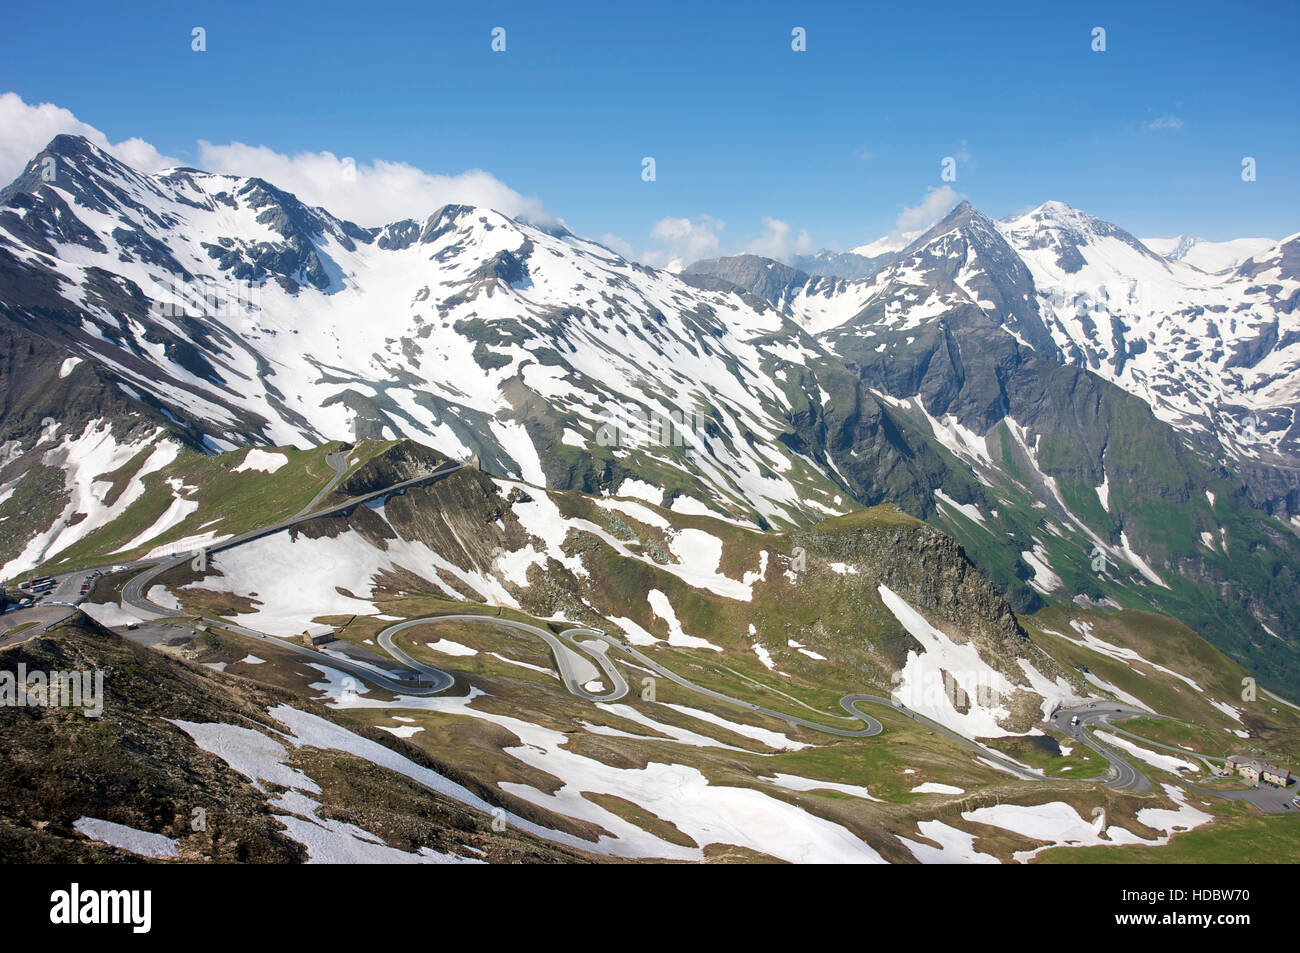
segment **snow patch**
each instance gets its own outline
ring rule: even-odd
[[[259,471],[269,473],[275,473],[289,462],[287,455],[281,453],[264,451],[258,448],[250,448],[243,461],[237,466],[232,468],[231,472]]]
[[[144,831],[109,821],[83,816],[73,823],[73,829],[89,838],[130,852],[139,856],[151,858],[174,857],[179,856],[177,839],[167,837],[163,835]]]

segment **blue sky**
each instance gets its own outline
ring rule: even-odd
[[[376,158],[447,177],[480,168],[589,237],[616,239],[637,252],[672,243],[673,219],[704,229],[722,253],[751,246],[773,218],[812,247],[848,248],[883,235],[939,186],[942,157],[959,157],[953,189],[996,217],[1058,198],[1144,236],[1279,237],[1300,230],[1297,4],[1142,4],[800,3],[648,4],[482,4],[176,3],[9,5],[0,46],[0,91],[16,92],[26,104],[53,103],[117,142],[139,136],[163,155],[199,166],[230,155],[198,146],[238,142],[290,157],[323,152],[354,158],[365,173]],[[1257,182],[1240,181],[1243,156],[1257,159]],[[490,30],[506,27],[506,53],[492,53]],[[807,52],[790,50],[795,25],[807,30]],[[191,51],[193,26],[206,28],[207,51]],[[1096,25],[1107,29],[1105,53],[1089,48]],[[656,158],[656,182],[641,179],[642,157]],[[369,184],[392,191],[396,180],[375,177]]]

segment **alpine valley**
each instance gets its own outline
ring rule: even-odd
[[[1300,764],[1300,555],[1300,236],[1215,244],[1187,238],[1148,241],[1057,201],[996,222],[964,201],[924,232],[784,263],[749,255],[696,262],[675,273],[646,267],[566,230],[467,205],[365,229],[259,179],[180,168],[143,175],[81,137],[58,135],[0,195],[0,561],[10,600],[31,599],[18,584],[51,576],[55,588],[1,617],[0,669],[104,671],[103,717],[43,704],[0,706],[0,854],[20,858],[432,862],[621,860],[947,862],[1218,859],[1243,850],[1294,857],[1300,827],[1221,774],[1229,753]]]

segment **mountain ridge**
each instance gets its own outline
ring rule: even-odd
[[[477,457],[488,472],[538,485],[597,494],[635,491],[678,512],[707,512],[759,527],[797,528],[866,504],[895,503],[958,538],[1018,609],[1080,599],[1170,611],[1256,664],[1291,666],[1293,617],[1300,553],[1293,529],[1256,511],[1257,505],[1287,520],[1300,515],[1286,382],[1299,379],[1299,335],[1258,338],[1262,328],[1291,319],[1295,299],[1286,244],[1223,277],[1159,258],[1121,229],[1056,202],[998,223],[963,201],[866,279],[819,277],[749,257],[727,278],[704,269],[679,276],[638,265],[562,229],[540,230],[493,211],[449,204],[426,217],[363,230],[260,180],[176,170],[143,177],[85,142],[58,139],[5,192],[0,207],[0,323],[53,346],[42,378],[14,385],[55,392],[66,361],[83,360],[127,399],[68,409],[55,431],[28,422],[4,435],[12,457],[39,455],[48,478],[94,439],[114,441],[104,458],[144,453],[127,430],[134,407],[157,423],[150,447],[167,440],[216,452],[249,445],[313,446],[356,437],[415,438],[447,457]],[[1195,319],[1223,325],[1223,346],[1183,370],[1123,329],[1129,323],[1180,339],[1166,313],[1118,292],[1129,278],[1135,268]],[[1211,422],[1238,419],[1233,399],[1258,391],[1258,377],[1272,387],[1274,410],[1254,409],[1254,437],[1213,429]],[[68,489],[50,505],[70,521],[101,505]],[[1173,380],[1192,381],[1217,401],[1188,415]],[[1243,316],[1231,325],[1211,309],[1225,293]],[[0,494],[17,490],[18,468],[0,471]],[[1228,606],[1224,583],[1254,579]],[[41,178],[47,152],[55,161],[55,182]],[[1247,485],[1238,485],[1231,468],[1246,461]],[[1238,534],[1252,547],[1240,557],[1232,547]],[[15,573],[21,552],[0,553]],[[77,477],[90,493],[96,472]],[[1099,555],[1110,571],[1089,572]]]

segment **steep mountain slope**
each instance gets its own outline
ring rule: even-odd
[[[953,533],[1020,609],[1031,610],[1050,600],[1156,608],[1185,620],[1255,669],[1276,679],[1291,670],[1300,553],[1294,533],[1257,510],[1266,487],[1290,480],[1285,455],[1239,475],[1241,454],[1230,464],[1195,422],[1169,414],[1169,402],[1148,404],[1090,361],[1080,340],[1102,340],[1098,325],[1063,322],[1058,277],[1088,278],[1087,257],[1112,263],[1110,274],[1165,274],[1175,269],[1118,229],[1053,203],[1015,223],[999,225],[964,202],[868,281],[847,283],[836,299],[841,313],[805,311],[794,315],[835,358],[811,364],[799,383],[812,397],[792,421],[802,445],[826,447],[828,467],[865,503],[893,501]],[[1239,278],[1217,279],[1180,265],[1208,296],[1213,282],[1227,281],[1233,294],[1253,294]],[[1107,341],[1130,345],[1121,323]],[[1212,379],[1214,368],[1192,364],[1190,372]],[[1063,263],[1055,273],[1041,264],[1045,255]],[[1157,316],[1159,326],[1177,334],[1173,321]],[[1093,292],[1105,301],[1104,281]]]
[[[447,206],[427,219],[362,230],[261,181],[181,169],[141,176],[82,139],[59,136],[0,197],[0,322],[9,330],[0,501],[6,574],[89,552],[81,543],[155,491],[114,542],[143,553],[170,539],[212,531],[191,515],[201,493],[162,488],[158,474],[189,447],[216,450],[257,443],[312,449],[333,440],[412,436],[447,458],[476,458],[485,471],[536,485],[636,497],[680,515],[716,514],[755,528],[797,528],[860,506],[893,503],[954,535],[1020,611],[1050,603],[1111,604],[1173,613],[1276,685],[1299,670],[1300,548],[1293,531],[1258,508],[1287,517],[1293,496],[1291,409],[1295,241],[1217,277],[1160,258],[1118,229],[1053,203],[1008,223],[995,223],[964,202],[866,279],[823,278],[747,256],[675,276],[640,266],[561,230],[540,230],[488,210]],[[1150,284],[1182,311],[1119,300],[1125,273]],[[1222,324],[1221,346],[1194,349],[1178,323]],[[1258,404],[1255,436],[1230,428],[1237,400]],[[1108,310],[1095,320],[1065,301],[1077,285]],[[133,539],[161,521],[169,533]]]
[[[1164,259],[1118,227],[1054,201],[1004,222],[992,222],[964,202],[867,280],[828,283],[752,256],[697,262],[687,272],[717,276],[756,294],[833,342],[848,324],[868,338],[883,328],[915,327],[941,314],[946,322],[962,321],[958,308],[970,303],[1042,357],[1083,367],[1144,400],[1159,417],[1184,433],[1212,465],[1230,468],[1247,479],[1260,505],[1285,519],[1297,515],[1300,459],[1293,422],[1300,388],[1295,311],[1300,289],[1295,262],[1300,254],[1300,235],[1280,241],[1244,239],[1219,273],[1210,275],[1187,260],[1195,241],[1178,243]]]
[[[807,322],[814,320],[837,322],[847,319],[861,306],[863,281],[816,275],[753,254],[725,258],[699,260],[682,270],[678,277],[695,287],[709,290],[732,291],[743,296],[746,302],[757,310],[765,310],[764,303],[771,305],[783,315]]]
[[[101,716],[88,718],[77,708],[32,705],[0,707],[0,720],[7,742],[0,754],[0,851],[9,861],[122,863],[149,857],[195,862],[499,863],[581,861],[584,855],[513,827],[497,832],[486,815],[446,792],[463,787],[438,773],[446,766],[373,728],[336,726],[327,709],[282,688],[224,674],[171,652],[171,657],[137,645],[81,616],[32,641],[0,652],[0,673],[11,680],[23,672],[104,672]],[[192,658],[221,653],[220,641],[212,637],[187,649]],[[375,760],[370,751],[388,752],[375,738],[397,745],[402,756]],[[491,789],[452,770],[450,774],[492,797]]]
[[[892,252],[887,251],[871,254],[861,250],[839,253],[823,249],[813,254],[793,256],[789,263],[794,267],[814,275],[838,277],[851,279],[868,277],[887,265],[893,258]]]
[[[19,658],[43,667],[103,666],[120,673],[105,710],[135,754],[128,777],[151,780],[110,814],[91,806],[80,779],[43,778],[58,809],[41,818],[14,796],[0,807],[20,833],[79,857],[106,850],[75,838],[80,814],[171,837],[184,858],[230,855],[270,839],[291,854],[297,841],[318,861],[356,852],[390,861],[559,860],[594,854],[615,858],[891,862],[1027,859],[1049,843],[1162,845],[1176,832],[1219,822],[1203,797],[1188,811],[1187,783],[1210,773],[1193,751],[1217,755],[1224,744],[1293,750],[1298,714],[1235,701],[1241,671],[1187,630],[1159,617],[1058,608],[1022,620],[949,538],[887,506],[779,534],[626,499],[550,491],[466,468],[443,480],[218,553],[200,570],[187,563],[159,579],[152,598],[177,601],[164,651],[185,661],[182,666],[99,632],[54,631],[30,648],[0,649],[0,669]],[[1141,725],[1152,784],[1146,793],[1106,788],[1106,763],[1042,720],[1055,705],[1084,698],[1134,700],[1175,716]],[[380,630],[432,616],[394,636],[409,655],[454,674],[454,686],[438,695],[395,695],[346,675],[330,662],[377,650]],[[608,672],[592,667],[584,699],[564,685],[553,648],[501,623],[526,622],[556,637],[578,622],[602,628],[620,641],[603,644],[586,631],[567,646],[598,645],[626,675],[632,691],[607,701]],[[335,626],[340,636],[318,659],[304,659],[276,641],[187,628],[196,612],[289,637],[313,620]],[[374,487],[422,456],[418,447],[380,445],[344,482],[354,489]],[[907,711],[872,702],[880,734],[845,737],[807,726],[854,727],[837,702],[852,691],[892,698]],[[68,737],[80,713],[8,710],[47,748]],[[186,772],[217,778],[201,805],[179,800],[170,781]],[[193,805],[210,807],[221,841],[184,827]],[[1108,815],[1105,837],[1065,836],[1100,805]],[[1012,815],[1057,804],[1028,835]],[[292,461],[271,472],[241,470],[250,487],[288,475]],[[1190,744],[1180,759],[1157,752],[1152,743]],[[663,676],[651,663],[681,674],[694,688]]]
[[[1032,271],[1039,307],[1055,341],[1071,360],[1146,400],[1158,417],[1177,427],[1204,450],[1209,459],[1244,475],[1262,505],[1286,519],[1296,515],[1297,489],[1300,485],[1300,434],[1295,417],[1300,388],[1300,270],[1300,234],[1253,255],[1233,270],[1212,277],[1181,261],[1163,260],[1122,230],[1059,203],[1050,203],[999,226]]]
[[[388,613],[403,602],[393,594],[504,606],[540,617],[619,625],[634,644],[674,646],[740,655],[757,674],[767,668],[754,644],[771,644],[767,658],[795,656],[784,647],[789,638],[812,635],[811,648],[832,649],[840,666],[853,656],[863,687],[887,691],[905,656],[909,639],[880,590],[882,585],[972,646],[1008,679],[1031,690],[1015,659],[1032,659],[1049,682],[1061,674],[1029,641],[1006,603],[949,539],[891,507],[868,510],[783,533],[763,532],[710,516],[681,514],[636,498],[598,497],[543,489],[464,468],[445,479],[214,554],[203,571],[185,566],[159,579],[186,608],[216,610],[224,598],[248,608],[233,619],[274,635],[294,635],[314,619],[346,614],[373,615],[382,602]],[[366,457],[335,491],[345,497],[386,484],[405,461],[427,459],[428,451],[405,442],[355,449]],[[298,484],[301,459],[279,464],[275,473],[241,472],[239,497],[246,499],[267,483]],[[233,517],[213,520],[218,512],[242,512],[243,506],[212,503],[195,511],[189,521],[215,527],[214,542],[238,527]],[[92,555],[94,544],[115,548],[123,530],[98,533],[81,549],[86,562],[117,557]],[[804,687],[830,693],[837,686],[813,674]],[[194,476],[193,465],[179,461],[165,472]],[[796,619],[817,619],[811,633]],[[823,634],[836,644],[817,644]],[[181,522],[169,534],[186,532]]]
[[[755,312],[732,295],[699,292],[668,275],[625,262],[601,246],[520,224],[494,212],[449,205],[422,223],[407,221],[368,231],[302,204],[268,183],[181,169],[141,176],[81,139],[59,136],[0,197],[0,296],[6,319],[114,372],[126,394],[141,394],[213,449],[253,442],[307,446],[353,436],[416,436],[451,456],[477,456],[491,469],[561,486],[619,486],[628,475],[658,473],[670,488],[757,521],[798,522],[807,500],[827,499],[835,487],[815,467],[791,454],[775,439],[782,432],[783,394],[760,367],[764,357],[748,341],[758,331],[778,332],[784,320],[772,311]],[[40,178],[48,157],[58,171],[53,183]]]

